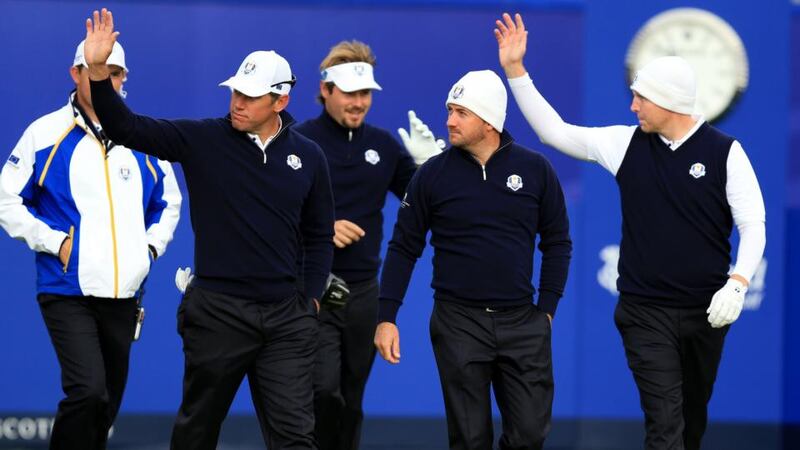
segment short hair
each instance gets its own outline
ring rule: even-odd
[[[376,58],[370,47],[366,44],[357,40],[352,40],[348,41],[342,41],[332,47],[327,55],[320,64],[320,72],[330,67],[342,64],[357,62],[364,62],[374,67],[376,66]],[[325,84],[330,94],[333,90],[334,83],[329,82]],[[324,99],[322,95],[318,93],[317,100],[324,105]]]

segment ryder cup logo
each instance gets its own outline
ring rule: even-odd
[[[355,65],[354,68],[355,74],[358,76],[362,76],[364,73],[365,69],[363,65]]]
[[[126,181],[130,178],[131,172],[129,168],[127,167],[121,167],[119,171],[119,175],[122,180]]]
[[[706,175],[706,171],[704,165],[698,162],[698,163],[693,164],[690,168],[689,174],[695,178],[695,179],[699,179],[701,177]]]
[[[247,62],[244,67],[243,72],[245,75],[249,74],[255,70],[256,66],[256,64],[252,62]]]
[[[462,85],[458,85],[453,89],[452,96],[453,99],[458,99],[462,97],[464,93],[464,88]]]
[[[375,165],[380,161],[380,157],[376,150],[370,149],[368,149],[365,153],[365,160],[369,163],[373,165]]]
[[[287,165],[293,169],[296,170],[300,169],[302,166],[301,159],[297,156],[293,154],[289,154],[287,158]]]
[[[507,178],[507,184],[506,182],[507,187],[516,192],[518,190],[523,187],[523,183],[521,177],[515,174],[513,174]]]

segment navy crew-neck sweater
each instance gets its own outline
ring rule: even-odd
[[[623,297],[636,301],[682,307],[707,305],[716,290],[725,283],[730,263],[730,238],[733,222],[726,194],[728,154],[734,139],[705,123],[677,150],[672,150],[654,133],[645,133],[639,127],[635,131],[616,176],[620,192],[623,221],[619,266],[618,288]]]
[[[432,285],[436,301],[448,301],[479,307],[496,307],[522,305],[531,302],[535,290],[532,284],[533,256],[537,234],[542,258],[538,305],[542,311],[554,314],[565,285],[572,248],[563,192],[552,166],[542,155],[514,143],[508,132],[502,132],[500,147],[483,166],[465,150],[454,147],[431,159],[420,167],[410,183],[399,213],[381,276],[379,321],[393,322],[404,297],[414,264],[424,249],[427,231],[431,232],[430,243],[434,249]]]
[[[343,219],[353,222],[365,231],[365,236],[358,241],[341,249],[335,248],[332,272],[349,282],[353,283],[375,278],[380,265],[379,253],[383,235],[383,217],[382,212],[387,192],[392,192],[400,199],[417,166],[406,150],[386,131],[365,123],[354,129],[344,127],[338,123],[323,109],[320,116],[296,126],[297,131],[316,142],[323,150],[329,165],[336,209],[336,220]]]
[[[228,118],[197,120],[161,120],[133,114],[114,91],[110,80],[90,83],[93,105],[106,134],[114,141],[166,160],[181,163],[189,192],[191,221],[195,236],[195,285],[214,292],[264,302],[274,302],[289,298],[297,293],[297,257],[303,250],[307,256],[304,275],[305,293],[318,299],[321,294],[332,262],[334,209],[327,164],[320,148],[291,128],[292,118],[288,113],[281,112],[283,128],[263,152],[246,134],[233,128]]]

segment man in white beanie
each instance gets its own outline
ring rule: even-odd
[[[185,363],[183,398],[172,434],[172,450],[215,450],[222,422],[245,375],[249,378],[253,402],[258,410],[266,446],[271,449],[317,449],[314,432],[312,376],[318,329],[316,304],[329,273],[333,252],[333,202],[327,164],[319,146],[296,132],[286,109],[295,80],[288,62],[275,51],[255,51],[245,57],[235,75],[220,84],[231,90],[228,116],[202,120],[159,120],[132,113],[114,94],[107,70],[97,62],[107,59],[116,38],[111,12],[104,10],[87,21],[86,59],[89,64],[92,96],[99,119],[111,138],[143,148],[150,153],[182,164],[190,197],[192,225],[195,235],[195,274],[178,308],[178,328],[183,340]],[[303,288],[298,287],[297,260],[304,253]]]
[[[499,46],[500,60],[521,110],[542,141],[575,158],[598,163],[614,175],[620,189],[623,223],[617,286],[621,295],[614,316],[638,390],[646,421],[646,449],[699,449],[707,421],[707,407],[720,362],[725,334],[741,312],[747,286],[761,259],[765,244],[765,209],[757,179],[740,143],[706,123],[702,117],[695,115],[695,79],[691,67],[681,58],[673,56],[657,58],[639,70],[631,86],[633,97],[631,109],[637,116],[640,125],[587,128],[566,124],[535,88],[522,63],[528,35],[520,16],[503,15],[494,32]],[[731,260],[729,240],[734,223],[740,235],[736,264],[728,275]]]
[[[559,181],[550,163],[540,154],[519,145],[504,128],[507,94],[502,81],[492,70],[469,72],[452,86],[446,101],[450,147],[421,166],[410,182],[402,203],[382,272],[378,320],[374,343],[382,357],[390,363],[400,363],[399,331],[395,321],[416,262],[425,247],[428,230],[434,250],[433,267],[434,308],[430,323],[430,332],[444,396],[451,449],[491,449],[493,442],[490,389],[494,390],[504,427],[498,443],[501,449],[541,449],[550,426],[553,392],[551,345],[551,322],[565,285],[572,248],[564,198]],[[534,305],[533,260],[537,235],[542,256],[538,301]]]
[[[127,379],[131,346],[134,339],[139,305],[144,281],[154,260],[166,250],[179,219],[181,195],[170,165],[124,146],[106,136],[93,107],[83,41],[77,47],[70,73],[75,86],[65,106],[34,121],[25,131],[0,171],[0,224],[11,237],[24,241],[36,253],[37,300],[59,362],[64,399],[59,403],[50,439],[50,449],[105,449],[109,431],[120,408]],[[122,45],[115,43],[110,54],[103,62],[110,74],[113,95],[120,98],[128,70]]]

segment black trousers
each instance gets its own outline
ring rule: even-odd
[[[175,450],[216,449],[221,425],[244,376],[248,376],[253,402],[258,412],[265,443],[271,450],[288,449],[315,449],[312,378],[313,360],[317,337],[317,318],[313,302],[300,295],[275,303],[265,303],[219,294],[191,286],[184,296],[178,311],[178,331],[183,339],[185,362],[183,398],[172,433],[171,448]]]
[[[700,449],[702,437],[707,425],[707,405],[710,400],[720,361],[724,342],[729,326],[717,329],[711,327],[707,320],[706,307],[684,308],[671,308],[629,300],[623,295],[617,305],[615,312],[615,323],[622,337],[627,359],[639,392],[641,406],[645,416],[646,437],[645,449],[694,450]]]
[[[531,304],[499,310],[489,310],[436,300],[430,323],[430,333],[445,401],[450,448],[458,450],[489,450],[493,448],[493,436],[490,385],[493,389],[501,415],[503,431],[499,441],[499,449],[541,449],[550,426],[554,390],[551,353],[551,328],[547,315]]]
[[[50,449],[67,449],[84,450],[105,449],[109,430],[113,423],[119,410],[128,375],[130,348],[134,332],[137,306],[135,299],[113,299],[39,294],[38,302],[61,368],[61,384],[66,397],[59,403],[50,441]]]
[[[366,384],[374,359],[376,351],[373,343],[377,317],[378,299],[378,287],[377,278],[362,283],[350,284],[350,297],[346,305],[339,309],[322,308],[320,312],[319,341],[314,372],[316,435],[321,450],[356,450],[359,446],[363,417],[362,402]]]

